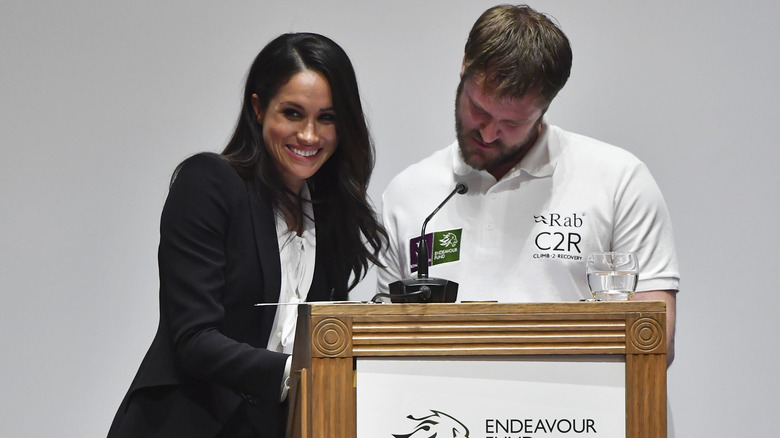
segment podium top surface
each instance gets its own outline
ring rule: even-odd
[[[307,303],[310,316],[341,315],[347,314],[358,315],[394,315],[469,314],[497,315],[506,314],[583,314],[665,312],[666,304],[662,301],[635,301],[611,302],[604,301],[600,302],[569,302],[547,303],[505,303],[489,302],[408,304],[370,303],[348,302]]]

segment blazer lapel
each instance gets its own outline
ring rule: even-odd
[[[262,198],[256,184],[252,182],[247,182],[247,189],[250,202],[250,212],[252,219],[253,231],[263,276],[263,293],[264,301],[270,303],[278,303],[281,285],[281,270],[274,212],[270,202]],[[266,337],[270,332],[275,316],[276,306],[264,306],[263,313],[262,332]]]

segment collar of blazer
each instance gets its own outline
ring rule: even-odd
[[[281,269],[273,208],[269,200],[262,198],[255,182],[249,180],[246,185],[250,202],[250,211],[254,235],[259,257],[263,280],[263,295],[266,302],[273,303],[278,302],[281,285]],[[264,336],[269,335],[275,316],[276,306],[268,306],[263,309],[264,314],[262,329]]]

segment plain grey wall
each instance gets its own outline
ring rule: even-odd
[[[371,193],[376,203],[389,179],[404,167],[453,140],[453,105],[464,40],[472,22],[494,1],[398,0],[374,4],[366,1],[190,1],[2,0],[0,7],[0,202],[0,292],[0,380],[0,436],[19,437],[102,437],[152,338],[157,324],[156,252],[159,216],[172,170],[180,160],[198,151],[222,149],[237,117],[243,78],[256,52],[273,37],[285,31],[314,31],[328,35],[344,46],[356,67],[378,152]],[[735,435],[766,436],[774,427],[779,387],[772,375],[778,362],[778,297],[774,276],[780,212],[776,166],[780,153],[772,138],[777,135],[780,65],[779,3],[772,1],[539,1],[531,5],[556,17],[572,41],[575,58],[571,80],[554,103],[548,117],[554,124],[625,147],[646,161],[665,194],[674,222],[683,277],[678,310],[677,360],[667,373],[672,420],[677,437]],[[374,279],[368,279],[354,296],[370,297]]]

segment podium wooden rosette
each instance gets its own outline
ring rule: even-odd
[[[392,358],[447,359],[479,358],[483,360],[515,358],[527,359],[556,357],[575,361],[578,357],[601,358],[625,363],[625,437],[666,437],[666,369],[665,306],[664,302],[630,301],[625,302],[522,303],[392,304],[308,304],[300,306],[292,366],[288,438],[356,438],[357,405],[355,369],[362,359]]]

